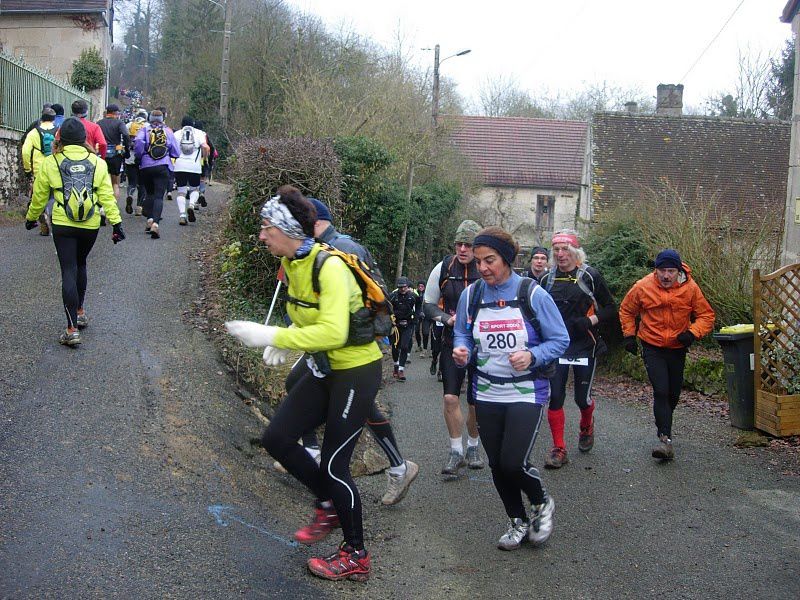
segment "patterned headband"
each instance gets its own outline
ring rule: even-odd
[[[260,218],[269,220],[271,224],[279,229],[290,238],[297,239],[304,239],[308,237],[303,231],[302,227],[299,222],[295,219],[286,205],[280,202],[280,196],[276,196],[265,202],[260,212]]]

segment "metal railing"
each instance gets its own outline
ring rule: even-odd
[[[39,117],[44,103],[58,103],[64,106],[67,115],[73,101],[80,98],[88,102],[91,110],[92,101],[89,94],[57,80],[53,76],[25,63],[22,59],[0,52],[0,127],[11,130],[22,132],[26,131],[32,121]]]

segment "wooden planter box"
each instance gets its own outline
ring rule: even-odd
[[[755,424],[756,428],[778,437],[794,435],[800,435],[800,394],[786,395],[779,395],[758,389],[756,396],[755,415]]]

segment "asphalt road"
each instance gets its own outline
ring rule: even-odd
[[[305,574],[305,559],[336,544],[337,536],[313,548],[295,547],[291,533],[308,518],[310,497],[295,481],[272,470],[270,457],[249,442],[260,433],[261,425],[234,391],[236,386],[207,336],[181,319],[200,295],[199,270],[192,256],[208,232],[225,188],[214,186],[208,208],[191,227],[177,227],[174,203],[166,203],[162,240],[153,241],[142,233],[143,219],[124,216],[128,240],[115,247],[104,229],[91,256],[87,308],[92,320],[78,351],[59,346],[56,339],[63,325],[58,270],[52,242],[17,227],[0,229],[0,277],[4,310],[0,319],[0,487],[0,598],[448,598],[712,598],[800,598],[800,478],[782,474],[765,451],[743,452],[731,446],[731,429],[715,418],[679,408],[674,432],[677,461],[660,466],[648,456],[654,435],[650,410],[614,399],[598,398],[596,446],[590,455],[576,453],[578,409],[567,401],[567,426],[572,462],[560,471],[544,471],[544,481],[556,502],[555,532],[546,547],[504,553],[494,547],[507,522],[487,468],[456,481],[442,481],[439,471],[447,449],[439,385],[427,372],[427,360],[413,359],[407,383],[390,383],[381,396],[391,408],[400,449],[422,469],[406,500],[394,508],[380,506],[386,476],[360,477],[367,543],[373,557],[373,574],[368,584],[322,582]],[[541,465],[550,440],[546,426],[535,448],[534,461]]]

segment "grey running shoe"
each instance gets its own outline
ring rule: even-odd
[[[88,317],[85,312],[77,315],[76,325],[78,329],[83,329],[87,327],[88,325]]]
[[[594,419],[592,423],[586,428],[581,427],[580,430],[578,447],[580,452],[589,452],[593,448],[594,438]]]
[[[479,447],[477,446],[468,446],[467,449],[465,458],[470,469],[480,469],[484,468],[485,464],[480,456]]]
[[[672,441],[668,436],[663,434],[659,436],[659,442],[654,447],[652,451],[652,457],[655,458],[666,461],[674,459],[674,451]]]
[[[411,484],[417,476],[419,471],[419,466],[412,461],[406,460],[406,471],[402,476],[397,476],[387,473],[388,479],[388,484],[386,493],[382,496],[382,504],[387,505],[393,505],[399,503],[405,496]]]
[[[529,541],[535,545],[544,544],[552,533],[553,527],[553,516],[555,508],[555,504],[553,498],[548,495],[546,499],[545,503],[532,506],[532,512],[528,535]]]
[[[187,224],[187,218],[184,216],[182,214],[179,218],[179,225],[184,226],[188,225]]]
[[[160,238],[159,230],[159,226],[157,223],[153,223],[150,228],[149,232],[151,236],[151,239],[156,239]]]
[[[137,205],[135,208],[135,213],[134,211],[135,216],[142,216],[143,214],[142,207]]]
[[[72,347],[77,346],[81,344],[81,337],[78,331],[70,332],[66,331],[60,335],[59,342],[60,344],[65,345]]]
[[[458,475],[460,469],[466,468],[466,462],[462,454],[455,450],[451,450],[449,454],[447,462],[441,471],[442,474],[455,476]]]
[[[545,467],[549,469],[558,469],[567,464],[569,461],[566,450],[562,448],[553,447],[548,454],[545,460]]]
[[[523,541],[528,537],[529,525],[521,519],[515,517],[509,524],[507,532],[500,538],[497,545],[499,549],[509,551],[518,549]]]

